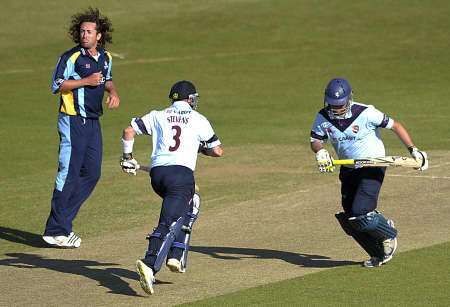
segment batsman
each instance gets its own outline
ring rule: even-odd
[[[160,270],[164,261],[171,271],[182,273],[186,271],[187,256],[192,226],[197,217],[200,204],[199,194],[195,190],[195,183],[194,174],[198,153],[213,157],[222,157],[223,151],[220,140],[216,135],[209,121],[203,115],[196,111],[199,96],[194,85],[189,81],[184,80],[175,83],[172,87],[169,94],[171,105],[163,110],[154,110],[140,118],[133,118],[129,126],[124,129],[122,137],[123,151],[123,156],[120,163],[123,171],[130,174],[135,175],[140,166],[132,154],[135,135],[142,135],[151,136],[153,145],[150,174],[152,188],[163,200],[158,225],[147,237],[149,243],[144,258],[136,261],[136,269],[140,277],[140,283],[145,292],[149,294],[154,294],[153,285],[155,281],[155,274]]]
[[[324,101],[324,106],[317,114],[313,124],[310,139],[311,149],[315,153],[319,171],[323,173],[329,173],[334,171],[333,159],[328,151],[324,147],[324,143],[330,141],[339,159],[377,158],[385,156],[385,148],[380,135],[380,128],[391,129],[407,148],[413,158],[421,162],[418,170],[423,171],[428,168],[427,154],[416,147],[407,131],[399,122],[394,120],[371,105],[367,105],[353,101],[352,87],[346,79],[336,78],[331,80],[325,88]],[[398,246],[397,237],[397,231],[392,220],[387,218],[376,209],[379,195],[387,167],[357,167],[343,164],[340,169],[339,177],[341,184],[341,192],[343,212],[337,213],[335,216],[346,234],[350,236],[369,254],[370,258],[363,262],[363,266],[370,268],[380,266],[391,260]]]

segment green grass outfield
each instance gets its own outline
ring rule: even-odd
[[[167,105],[170,86],[179,79],[193,79],[201,96],[199,111],[208,116],[224,145],[226,156],[221,161],[199,158],[197,180],[205,194],[206,205],[203,210],[212,212],[225,206],[233,207],[242,202],[300,190],[307,184],[328,187],[337,182],[336,174],[324,179],[317,174],[306,177],[289,169],[315,170],[313,155],[297,149],[308,147],[310,127],[316,113],[322,106],[324,87],[329,79],[338,76],[347,78],[353,86],[355,101],[374,105],[405,125],[420,148],[446,153],[450,152],[449,103],[450,91],[449,56],[450,3],[445,0],[421,1],[381,1],[217,0],[133,1],[126,4],[119,1],[45,1],[5,0],[1,4],[0,77],[0,152],[2,167],[0,174],[0,254],[31,251],[40,245],[37,235],[42,233],[50,207],[50,199],[57,169],[58,139],[56,127],[58,97],[50,93],[51,75],[59,55],[73,45],[65,33],[70,16],[87,5],[97,6],[112,19],[115,30],[110,51],[124,58],[114,57],[113,75],[122,103],[118,110],[105,112],[102,122],[104,149],[102,177],[94,193],[80,211],[73,228],[87,240],[154,223],[159,210],[159,200],[151,191],[147,178],[142,176],[133,181],[121,174],[118,162],[121,152],[120,134],[131,118]],[[450,299],[439,287],[430,287],[427,270],[440,273],[444,262],[448,268],[448,243],[433,248],[402,253],[378,274],[355,267],[335,269],[245,292],[218,298],[220,304],[237,304],[248,295],[257,302],[261,291],[267,295],[263,302],[275,305],[281,301],[272,294],[281,286],[286,289],[299,288],[284,295],[287,303],[298,302],[299,292],[317,305],[334,303],[332,292],[342,304],[369,299],[368,294],[386,288],[389,293],[401,293],[419,303],[439,304]],[[408,154],[392,133],[383,132],[389,154]],[[134,154],[142,164],[148,163],[149,141],[138,138]],[[414,267],[413,282],[407,283],[402,274],[409,272],[407,265]],[[435,208],[442,208],[441,215],[449,214],[448,197]],[[353,293],[335,288],[339,284],[344,288],[354,278]],[[264,150],[265,146],[280,146],[280,152]],[[233,169],[254,171],[233,176]],[[390,278],[390,272],[397,281],[392,284],[381,277]],[[394,206],[386,197],[385,206]],[[217,170],[230,170],[222,175]]]
[[[388,265],[374,269],[363,269],[355,265],[322,272],[249,289],[213,298],[182,305],[183,306],[228,306],[232,305],[251,306],[285,305],[310,306],[448,306],[449,293],[448,293],[450,270],[449,254],[450,244],[446,243],[431,247],[403,253],[399,255]]]

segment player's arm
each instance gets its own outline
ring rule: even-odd
[[[222,143],[218,137],[214,132],[213,128],[209,122],[205,117],[201,116],[200,127],[201,132],[199,136],[200,143],[197,151],[207,156],[216,157],[222,157],[223,153]]]
[[[130,124],[123,130],[122,137],[123,153],[120,162],[123,171],[129,174],[136,175],[136,172],[139,168],[139,164],[134,158],[132,153],[134,144],[134,137],[137,135],[151,135],[151,128],[149,124],[149,121],[153,113],[149,113],[141,118],[137,117],[132,119]]]
[[[428,163],[427,154],[424,152],[419,150],[414,144],[411,137],[406,129],[400,122],[396,121],[394,121],[394,122],[391,129],[392,129],[402,142],[407,148],[413,158],[417,160],[419,159],[423,161],[422,166],[418,169],[422,171],[427,169],[428,167]]]
[[[59,89],[59,91],[63,92],[67,92],[71,90],[85,86],[98,86],[102,81],[103,76],[101,72],[97,72],[79,80],[64,80],[61,85]]]
[[[402,142],[408,149],[414,147],[415,147],[411,138],[409,134],[402,124],[400,122],[396,121],[394,121],[394,123],[391,129],[399,138]]]
[[[202,144],[201,144],[198,151],[207,156],[216,157],[222,157],[223,155],[223,150],[222,145],[218,145],[212,148],[207,148],[206,145]]]
[[[131,175],[136,175],[136,172],[139,167],[138,162],[134,159],[132,154],[134,142],[134,136],[137,134],[133,127],[130,125],[124,129],[122,135],[123,154],[120,160],[120,164],[123,172],[127,173]]]
[[[136,134],[136,130],[135,132],[134,128],[130,125],[124,129],[122,135],[123,154],[123,158],[126,159],[131,159],[133,158],[132,154],[134,142],[134,137]]]
[[[311,150],[315,153],[316,153],[322,149],[324,149],[322,142],[321,142],[318,140],[312,140],[310,144]]]
[[[108,108],[113,109],[118,107],[120,103],[120,99],[117,93],[116,88],[112,80],[108,80],[105,84],[105,89],[109,94],[106,101]]]

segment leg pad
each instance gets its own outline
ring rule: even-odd
[[[365,233],[355,230],[350,224],[348,215],[343,212],[335,214],[336,219],[337,219],[345,233],[353,238],[371,257],[383,257],[384,254],[383,249],[383,245],[378,242],[372,237]]]
[[[394,239],[397,235],[397,230],[390,225],[385,217],[380,213],[376,211],[372,211],[364,215],[349,218],[349,222],[352,227],[357,231],[364,233],[366,233],[377,240],[379,242],[389,239]]]

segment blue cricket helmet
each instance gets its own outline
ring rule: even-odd
[[[170,90],[169,94],[169,98],[173,101],[172,102],[179,100],[183,100],[188,99],[189,103],[193,109],[196,109],[199,101],[199,96],[195,87],[193,83],[189,81],[185,80],[183,80],[175,83]]]
[[[352,101],[352,90],[351,86],[348,81],[342,78],[335,78],[330,81],[327,86],[325,90],[324,99],[324,104],[331,106],[342,106]]]

